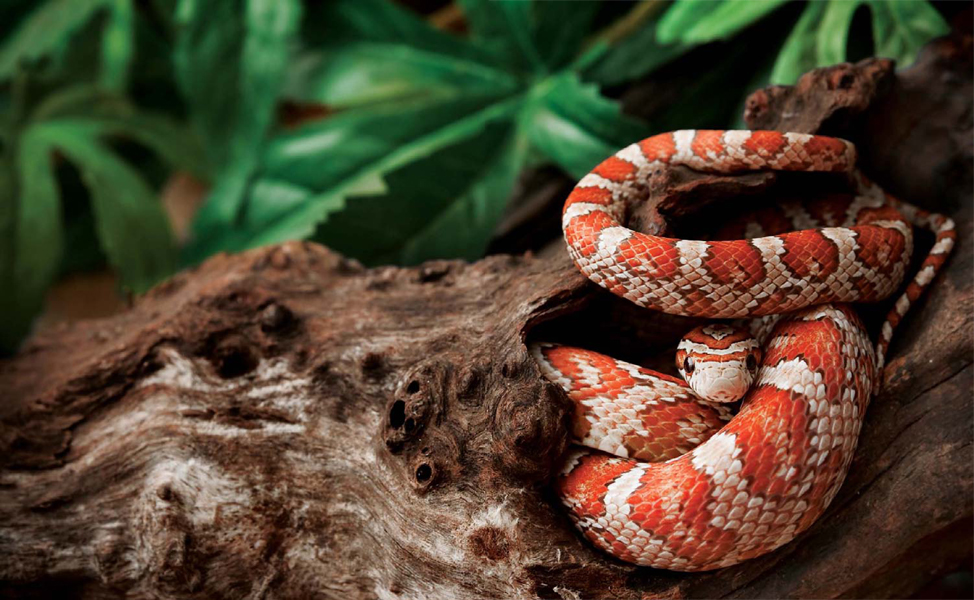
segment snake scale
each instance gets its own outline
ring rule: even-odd
[[[583,536],[617,558],[637,564],[682,571],[701,571],[729,566],[774,550],[804,531],[822,514],[841,486],[853,456],[866,407],[878,387],[892,331],[930,283],[952,249],[955,239],[954,222],[891,198],[855,169],[856,153],[851,142],[829,137],[768,131],[681,131],[653,136],[618,151],[581,179],[564,204],[563,231],[573,263],[593,282],[643,307],[673,314],[727,319],[782,315],[750,322],[761,347],[745,332],[720,324],[699,328],[683,339],[677,357],[679,370],[691,383],[587,350],[545,343],[532,344],[531,351],[546,377],[564,389],[574,403],[574,447],[555,483],[558,495]],[[707,241],[666,238],[633,231],[622,225],[627,208],[644,193],[646,179],[658,170],[680,165],[704,172],[725,174],[765,170],[847,173],[856,191],[856,196],[829,196],[801,205],[784,202],[762,210],[737,229],[739,239]],[[897,291],[905,277],[913,248],[912,224],[932,230],[936,243],[887,317],[875,346],[848,303],[878,301]],[[736,416],[726,405],[700,398],[691,371],[721,383],[724,402],[747,392]],[[742,380],[730,375],[732,367],[743,370]]]

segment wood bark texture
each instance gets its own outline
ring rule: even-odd
[[[900,72],[880,58],[813,71],[792,87],[767,88],[750,96],[746,116],[751,127],[840,135],[857,143],[864,172],[903,199],[956,217],[960,241],[946,269],[896,334],[881,393],[872,400],[849,477],[831,507],[807,533],[770,555],[713,573],[683,574],[633,567],[594,551],[576,534],[547,486],[566,447],[570,404],[560,391],[544,380],[524,347],[528,339],[570,342],[631,360],[669,364],[674,341],[695,321],[657,315],[610,296],[575,271],[560,241],[536,256],[493,256],[476,263],[432,262],[413,268],[365,268],[316,244],[288,243],[231,256],[221,255],[162,284],[119,317],[61,327],[35,336],[17,356],[0,364],[0,594],[11,597],[259,598],[730,597],[904,597],[921,591],[935,576],[971,562],[972,498],[972,130],[971,37],[958,35],[931,43],[914,66]],[[646,231],[685,230],[689,214],[699,223],[744,204],[843,186],[824,175],[714,177],[678,168],[647,184],[650,202],[632,212],[631,223]],[[885,305],[862,310],[874,325],[885,313]],[[918,232],[920,253],[930,242]]]

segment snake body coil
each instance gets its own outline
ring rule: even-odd
[[[894,200],[855,171],[855,147],[837,138],[763,131],[678,131],[649,138],[617,152],[580,181],[565,203],[562,225],[570,254],[578,268],[595,283],[640,305],[672,314],[735,318],[785,313],[766,337],[759,371],[736,417],[721,405],[700,401],[683,381],[579,348],[536,343],[531,350],[546,376],[564,389],[576,404],[574,435],[576,442],[602,452],[579,448],[567,460],[555,486],[583,536],[616,557],[638,564],[683,571],[707,570],[731,565],[773,550],[808,528],[827,507],[845,479],[869,400],[876,391],[892,331],[933,278],[954,245],[953,221]],[[848,172],[858,190],[856,198],[826,198],[805,207],[784,204],[767,210],[745,230],[751,239],[704,241],[663,238],[633,231],[621,225],[626,207],[640,195],[648,175],[675,164],[706,172],[731,173],[753,170]],[[854,311],[844,303],[881,300],[894,292],[903,280],[912,251],[912,223],[933,230],[937,242],[888,317],[875,348]]]

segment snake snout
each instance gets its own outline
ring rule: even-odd
[[[691,387],[698,396],[705,400],[722,403],[733,402],[739,400],[745,395],[753,380],[752,374],[746,367],[744,361],[713,362],[705,360],[698,360],[694,372],[686,377]]]

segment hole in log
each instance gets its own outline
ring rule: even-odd
[[[175,493],[169,485],[163,485],[158,487],[156,491],[157,497],[164,501],[168,502],[173,500],[175,496]]]
[[[403,426],[405,419],[405,402],[401,400],[398,400],[393,403],[389,418],[390,426],[397,429]]]
[[[376,380],[381,379],[383,375],[387,372],[387,365],[386,360],[383,354],[375,352],[370,352],[363,357],[361,364],[361,369],[364,376],[370,379]]]
[[[415,427],[415,423],[414,419],[410,418],[405,420],[404,424],[404,428],[407,433],[412,432]]]
[[[428,463],[423,463],[417,467],[416,474],[416,480],[421,483],[426,483],[431,479],[432,475],[432,468]]]
[[[427,265],[421,268],[419,275],[419,283],[432,283],[437,282],[444,278],[450,271],[449,265],[437,264],[432,265]]]
[[[407,393],[414,394],[418,392],[420,388],[419,382],[413,379],[408,385],[406,389]]]
[[[225,379],[229,379],[239,377],[248,373],[255,369],[258,361],[249,351],[244,348],[234,348],[228,350],[219,357],[218,361],[218,374]]]

